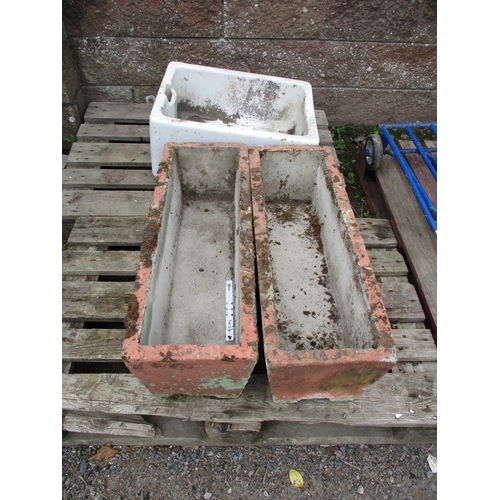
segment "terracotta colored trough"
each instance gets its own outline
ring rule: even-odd
[[[247,147],[236,144],[189,143],[181,145],[169,144],[165,146],[144,234],[134,293],[131,298],[126,319],[127,336],[123,345],[122,355],[129,369],[152,392],[162,396],[185,395],[227,397],[237,397],[245,386],[258,359],[258,338],[255,299],[255,281],[250,185]]]
[[[317,146],[277,146],[250,149],[250,158],[255,238],[264,348],[269,382],[274,399],[278,401],[292,401],[314,398],[349,398],[355,396],[390,370],[397,361],[392,331],[379,288],[340,174],[329,148]]]

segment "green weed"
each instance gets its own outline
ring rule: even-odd
[[[76,136],[73,134],[69,134],[67,137],[63,137],[62,140],[64,142],[72,143],[76,142]]]

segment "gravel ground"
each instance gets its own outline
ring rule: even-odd
[[[339,446],[195,447],[160,446],[150,447],[112,447],[118,452],[110,459],[92,459],[100,447],[86,446],[63,447],[62,472],[62,499],[105,499],[114,500],[135,499],[139,500],[172,499],[278,499],[289,500],[306,498],[331,500],[336,499],[413,499],[424,500],[437,498],[437,474],[432,473],[427,459],[430,454],[437,458],[437,445],[347,445]],[[303,488],[294,487],[289,478],[289,469],[295,469],[303,476]]]

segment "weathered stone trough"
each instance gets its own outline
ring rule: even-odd
[[[312,398],[347,398],[355,396],[390,370],[396,361],[393,334],[378,285],[341,177],[329,148],[316,146],[277,146],[250,149],[250,158],[255,238],[264,348],[269,382],[274,399],[278,401],[290,401]]]
[[[237,397],[245,386],[258,359],[258,337],[255,298],[255,281],[250,185],[247,147],[236,144],[192,144],[167,144],[164,150],[143,239],[135,289],[130,301],[126,319],[127,335],[123,345],[122,355],[129,368],[151,392],[164,396],[183,395]]]

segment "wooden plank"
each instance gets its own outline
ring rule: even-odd
[[[153,189],[156,182],[151,170],[134,170],[112,169],[95,169],[85,168],[83,169],[67,169],[62,171],[62,183],[64,188],[70,188],[91,189],[95,188],[118,189]]]
[[[135,421],[131,422],[123,417],[118,417],[110,418],[106,416],[93,416],[73,414],[64,415],[63,424],[63,430],[71,432],[99,434],[140,437],[154,437],[156,433],[154,425],[145,421],[139,422]]]
[[[437,239],[429,227],[397,161],[388,155],[384,155],[383,165],[376,173],[377,179],[385,198],[386,203],[393,219],[397,235],[420,294],[424,308],[428,317],[433,335],[437,337]]]
[[[110,191],[76,190],[63,190],[62,197],[62,216],[63,220],[75,219],[81,216],[102,216],[147,216],[152,196],[152,193],[148,191]]]
[[[131,218],[117,217],[79,217],[76,221],[68,240],[68,245],[90,245],[123,246],[127,245],[140,246],[142,239],[142,234],[146,221],[146,217]],[[397,248],[397,241],[389,221],[382,219],[357,219],[358,225],[366,247],[369,252],[373,248]]]
[[[96,251],[91,252],[73,251],[63,251],[62,258],[62,276],[90,276],[94,275],[107,276],[135,276],[138,267],[139,259],[139,251]]]
[[[85,282],[63,281],[63,319],[67,321],[122,321],[127,311],[128,297],[133,290],[134,282]],[[400,322],[417,322],[425,320],[425,316],[413,286],[408,283],[381,283],[380,288],[389,318],[393,323]]]
[[[393,329],[398,358],[398,363],[407,362],[437,362],[437,350],[430,330],[422,329]]]
[[[134,282],[85,282],[63,281],[62,285],[62,313],[63,321],[99,321],[118,322],[123,321],[127,311],[129,295],[133,292]]]
[[[329,146],[333,148],[333,141],[330,130],[328,129],[318,129],[319,140],[319,144],[322,146]],[[334,155],[335,161],[336,159],[336,164],[339,165],[338,158],[335,151]]]
[[[149,118],[152,108],[152,104],[142,103],[99,102],[91,102],[88,107],[85,113],[85,123],[122,123],[145,124],[149,124]]]
[[[125,329],[76,329],[65,327],[62,333],[62,357],[63,361],[80,362],[122,362],[121,351],[122,345],[125,335]]]
[[[437,140],[433,140],[425,139],[424,141],[425,147],[430,148],[437,148]],[[431,153],[432,155],[437,157],[437,152],[433,152],[435,153]]]
[[[102,446],[111,442],[116,446],[216,446],[241,446],[245,445],[262,446],[292,445],[297,446],[340,445],[361,445],[368,444],[372,445],[393,444],[429,444],[437,442],[437,430],[430,428],[396,428],[352,426],[328,423],[308,424],[293,422],[264,422],[260,433],[227,433],[208,436],[202,422],[183,421],[179,419],[164,417],[149,417],[157,427],[161,427],[161,434],[151,438],[140,438],[132,436],[121,436],[97,434],[67,433],[62,439],[63,446],[74,446],[78,445],[93,446]]]
[[[328,119],[327,121],[326,113],[322,110],[317,110],[316,108],[315,113],[315,117],[318,130],[322,130],[327,129],[329,128]],[[330,137],[331,139],[331,135],[330,133]]]
[[[404,154],[405,157],[419,181],[435,207],[437,210],[437,182],[428,168],[420,154],[414,153],[416,154]],[[407,140],[398,141],[400,148],[415,148],[414,142]]]
[[[388,276],[405,276],[409,273],[403,257],[396,249],[392,248],[387,249],[373,248],[368,251],[374,273],[377,277]]]
[[[94,141],[99,142],[115,141],[136,142],[149,142],[149,126],[142,125],[107,124],[82,123],[77,133],[77,140],[81,142],[90,142]]]
[[[126,415],[152,415],[206,422],[207,421],[236,423],[278,421],[318,423],[333,423],[356,426],[399,427],[413,427],[436,428],[437,396],[436,374],[430,373],[397,374],[388,373],[365,390],[361,396],[348,400],[331,401],[327,400],[306,400],[295,403],[277,403],[273,401],[266,376],[260,375],[251,377],[241,396],[237,398],[227,400],[201,397],[183,397],[164,400],[157,398],[145,388],[135,376],[127,374],[80,374],[62,375],[62,409],[68,411],[87,411]]]
[[[122,362],[121,351],[125,330],[115,329],[80,329],[64,328],[62,336],[62,355],[63,361],[98,362]],[[398,362],[435,362],[437,358],[437,351],[430,331],[423,329],[411,329],[401,330],[395,329],[394,333],[398,356]]]
[[[63,276],[78,275],[82,276],[87,275],[99,275],[130,276],[135,275],[139,259],[139,252],[131,251],[115,251],[95,252],[89,253],[82,251],[70,251],[63,252]],[[377,277],[388,276],[405,276],[408,271],[403,258],[399,252],[395,249],[375,249],[369,251],[372,267]]]
[[[408,283],[380,283],[379,286],[389,318],[392,323],[401,322],[421,322],[425,321],[425,315],[414,287]]]
[[[72,147],[66,165],[66,169],[75,168],[102,166],[109,167],[151,167],[151,162],[150,145],[142,143],[104,143],[82,142],[75,142]]]
[[[368,250],[375,248],[397,248],[397,241],[389,221],[385,219],[359,218],[357,221],[365,246]]]
[[[140,246],[142,242],[142,237],[146,222],[146,217],[79,217],[75,222],[68,240],[68,247],[77,246]]]

